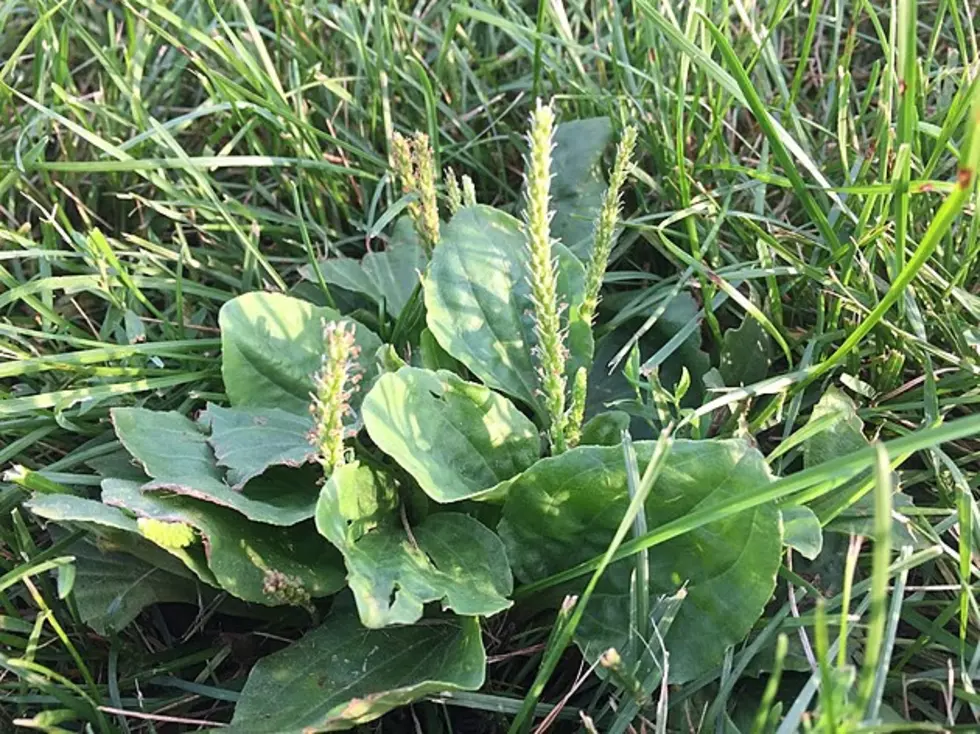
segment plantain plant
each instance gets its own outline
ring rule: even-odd
[[[304,638],[254,666],[239,701],[231,727],[248,732],[346,729],[420,697],[447,690],[481,688],[486,661],[478,620],[506,611],[522,588],[548,588],[551,578],[606,551],[631,499],[621,443],[630,424],[637,436],[659,420],[645,389],[637,367],[638,345],[624,372],[608,375],[609,354],[623,347],[613,320],[604,320],[599,290],[620,229],[621,191],[630,173],[636,133],[628,127],[618,145],[608,186],[598,169],[612,132],[608,119],[557,123],[552,107],[538,102],[529,124],[525,195],[512,213],[477,203],[472,181],[446,170],[450,218],[440,222],[433,160],[426,136],[393,139],[392,163],[409,212],[395,223],[387,248],[355,260],[333,257],[312,266],[306,276],[345,298],[343,311],[279,293],[247,293],[221,308],[222,373],[228,405],[209,404],[195,417],[128,406],[111,411],[121,450],[95,463],[103,477],[99,498],[44,492],[28,503],[39,517],[89,529],[98,547],[79,550],[79,565],[126,553],[154,573],[154,593],[113,597],[77,588],[80,611],[101,631],[124,626],[146,604],[211,589],[255,605],[296,607],[319,621]],[[782,546],[779,512],[763,504],[650,549],[640,594],[653,603],[683,598],[662,627],[673,683],[689,682],[721,662],[727,648],[745,639],[772,594]],[[723,503],[772,480],[764,458],[744,440],[676,438],[643,509],[649,530],[713,503]],[[632,676],[653,663],[651,649],[630,642],[638,578],[629,558],[608,568],[576,632],[576,642],[589,660],[612,659]],[[682,415],[690,368],[672,383],[675,417]],[[651,461],[654,441],[632,442],[641,465]]]

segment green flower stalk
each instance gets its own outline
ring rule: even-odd
[[[439,218],[436,188],[436,173],[433,153],[428,136],[420,132],[416,132],[412,141],[412,150],[418,184],[418,192],[421,203],[421,219],[417,226],[421,238],[426,249],[430,253],[439,242],[440,234],[440,222]]]
[[[392,146],[391,151],[393,168],[401,187],[403,194],[413,194],[417,192],[419,187],[413,159],[412,146],[408,139],[396,132],[392,135]],[[414,223],[421,219],[421,203],[417,200],[409,203],[407,208]]]
[[[323,322],[325,348],[321,369],[314,377],[315,387],[310,408],[314,418],[314,425],[308,437],[317,452],[317,459],[323,468],[325,478],[329,477],[333,470],[345,463],[344,430],[343,419],[350,411],[350,399],[361,376],[356,372],[359,349],[355,343],[355,331],[352,323],[349,329],[337,322]]]
[[[565,413],[566,391],[565,365],[567,356],[561,322],[557,288],[557,264],[552,253],[550,197],[551,163],[555,115],[550,105],[543,105],[539,99],[531,118],[531,126],[528,134],[529,152],[526,162],[526,203],[525,216],[529,263],[529,275],[537,343],[534,349],[544,401],[549,421],[549,436],[554,454],[562,453],[566,449],[565,428],[567,417]]]
[[[430,253],[439,240],[439,219],[436,188],[434,159],[428,136],[422,133],[416,133],[410,141],[398,133],[394,133],[392,137],[391,154],[393,167],[404,194],[415,194],[418,198],[408,204],[407,209],[416,231],[426,251]]]
[[[628,126],[625,130],[618,146],[615,161],[608,188],[605,193],[602,207],[594,225],[594,245],[586,276],[586,294],[582,308],[582,316],[589,324],[593,320],[599,301],[599,293],[614,243],[615,231],[621,212],[621,190],[632,165],[632,158],[638,132],[634,126]]]
[[[447,167],[444,172],[445,179],[450,211],[451,216],[456,214],[463,206],[463,202],[462,193],[455,173],[452,168]]]
[[[585,367],[579,367],[575,374],[571,392],[571,406],[569,410],[565,431],[567,447],[572,448],[578,445],[581,439],[581,431],[584,420],[587,392],[588,373]]]
[[[476,192],[474,183],[472,179],[469,175],[464,174],[462,177],[462,185],[463,189],[462,194],[464,206],[475,206],[477,203]]]

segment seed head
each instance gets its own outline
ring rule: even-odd
[[[311,609],[311,596],[302,584],[302,580],[297,577],[288,575],[278,570],[266,570],[263,582],[263,593],[281,603]]]
[[[462,193],[455,173],[452,168],[447,167],[444,172],[444,176],[446,183],[447,194],[449,202],[450,214],[455,215],[463,206]]]
[[[434,158],[429,138],[425,133],[416,132],[412,141],[412,152],[418,184],[418,192],[421,204],[421,213],[420,220],[416,225],[425,248],[430,253],[439,242],[440,234],[440,225],[436,189],[436,174]]]
[[[624,130],[622,138],[618,146],[614,166],[599,214],[594,224],[594,245],[586,274],[586,295],[582,309],[582,318],[591,323],[598,305],[599,293],[614,243],[615,231],[621,212],[621,190],[632,165],[632,158],[637,136],[636,127],[630,126]]]
[[[462,177],[462,194],[464,206],[475,206],[477,203],[476,192],[474,183],[472,179],[469,175],[464,174]]]
[[[352,323],[349,329],[340,322],[323,322],[324,348],[320,371],[314,376],[315,392],[310,395],[312,399],[310,409],[314,419],[314,425],[309,435],[310,442],[317,449],[317,458],[323,468],[325,478],[336,468],[344,463],[344,418],[350,411],[350,399],[355,391],[361,376],[358,370],[359,347],[355,343],[355,328]]]
[[[417,198],[408,204],[407,209],[417,233],[426,251],[430,253],[438,242],[440,234],[434,158],[428,136],[417,131],[410,141],[398,133],[393,133],[391,147],[392,164],[404,194],[414,194]]]
[[[587,393],[588,374],[584,365],[576,371],[571,392],[571,405],[565,430],[566,442],[569,448],[577,446],[581,439],[581,431],[585,412]]]
[[[566,385],[565,370],[566,352],[561,324],[557,287],[557,265],[552,253],[550,197],[551,163],[555,117],[553,109],[539,100],[531,116],[531,125],[528,135],[529,153],[526,159],[526,202],[525,215],[528,255],[528,280],[530,285],[537,343],[532,351],[537,360],[540,384],[549,421],[549,434],[553,451],[557,454],[565,450],[565,393]]]

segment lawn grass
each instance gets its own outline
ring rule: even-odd
[[[236,294],[267,289],[326,297],[298,271],[326,254],[362,255],[406,204],[388,174],[391,135],[424,130],[433,143],[436,166],[472,176],[480,202],[497,205],[520,200],[524,131],[536,98],[553,99],[561,121],[600,115],[638,128],[637,166],[625,193],[625,225],[604,290],[605,324],[654,326],[676,293],[692,293],[700,312],[679,328],[698,333],[717,367],[728,329],[755,320],[773,341],[773,364],[745,390],[710,393],[683,420],[704,419],[715,436],[751,436],[782,479],[754,501],[821,496],[847,469],[872,469],[849,492],[819,506],[827,524],[865,494],[877,508],[861,542],[832,534],[816,566],[788,555],[777,593],[750,639],[710,674],[678,688],[588,673],[568,643],[573,633],[536,602],[574,574],[525,587],[516,610],[484,623],[491,666],[484,691],[436,698],[364,727],[373,731],[521,731],[535,713],[554,712],[556,731],[780,731],[975,731],[980,721],[980,614],[974,590],[980,527],[974,493],[980,483],[980,278],[980,235],[975,172],[980,164],[980,12],[967,0],[708,2],[605,1],[385,2],[130,0],[120,3],[10,0],[0,11],[0,467],[23,466],[0,487],[0,729],[27,725],[45,731],[176,731],[226,723],[251,664],[302,633],[303,618],[232,619],[204,600],[198,608],[159,604],[117,635],[97,636],[81,623],[63,560],[72,539],[40,527],[21,507],[28,489],[50,481],[83,493],[98,482],[85,463],[117,448],[107,417],[110,406],[139,405],[188,413],[222,397],[216,310]],[[830,385],[854,400],[865,434],[885,446],[802,470],[807,420]],[[910,551],[887,547],[894,484],[915,502],[898,508],[919,542]],[[612,551],[632,556],[716,517],[694,514]],[[666,364],[682,338],[638,359],[644,369]],[[587,579],[597,562],[574,571]]]

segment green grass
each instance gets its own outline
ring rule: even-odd
[[[750,639],[711,674],[680,687],[586,673],[569,642],[580,606],[558,625],[542,600],[568,579],[601,569],[600,561],[523,589],[516,609],[484,624],[491,661],[488,686],[478,694],[455,694],[387,716],[372,731],[520,731],[533,713],[556,712],[555,731],[577,731],[584,713],[599,731],[725,731],[729,720],[748,731],[975,731],[979,720],[980,613],[975,594],[980,531],[975,496],[980,479],[980,236],[975,173],[980,165],[980,14],[968,0],[709,2],[356,2],[135,0],[119,3],[11,0],[0,4],[0,463],[31,469],[23,483],[56,482],[81,493],[98,483],[85,463],[116,448],[107,409],[126,404],[189,412],[223,396],[215,315],[229,297],[253,290],[289,290],[322,297],[297,271],[325,254],[361,255],[404,204],[387,174],[390,135],[425,130],[433,141],[437,165],[473,176],[481,203],[519,201],[524,130],[536,96],[555,99],[560,121],[599,115],[639,128],[638,166],[625,194],[626,223],[600,305],[612,326],[636,316],[651,329],[674,294],[691,292],[703,310],[689,325],[717,365],[725,330],[755,318],[778,346],[766,380],[744,390],[707,395],[696,413],[716,436],[751,434],[782,479],[739,505],[693,514],[630,540],[627,520],[609,558],[630,556],[755,502],[817,498],[861,468],[876,468],[820,516],[828,522],[864,493],[876,501],[877,538],[885,538],[894,481],[915,501],[901,510],[922,542],[908,554],[881,542],[839,540],[815,573],[784,565],[777,594]],[[251,663],[300,634],[303,620],[232,618],[208,606],[154,606],[120,634],[101,638],[81,623],[64,566],[68,539],[36,524],[20,506],[27,494],[12,480],[0,486],[0,730],[19,724],[47,731],[170,731],[226,722]],[[885,446],[802,470],[801,432],[819,395],[834,384],[855,399],[868,436]],[[684,336],[642,356],[643,367],[664,363]],[[803,638],[815,659],[810,673],[800,659]],[[638,629],[637,644],[657,643]],[[841,681],[857,676],[849,697]]]

